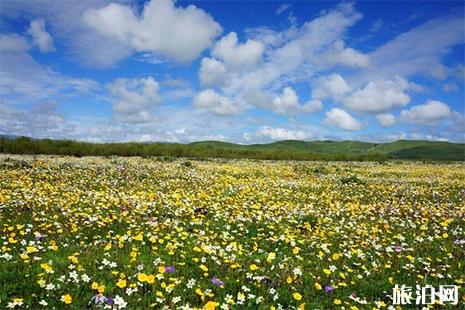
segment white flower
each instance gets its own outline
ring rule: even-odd
[[[43,306],[47,306],[48,304],[45,300],[41,300],[40,302],[39,300],[39,304]]]
[[[87,283],[88,282],[92,279],[86,274],[83,274],[81,277],[83,282]]]
[[[118,295],[116,295],[114,299],[114,304],[118,309],[122,309],[126,307],[127,306],[127,302],[125,302],[123,298]]]
[[[192,278],[188,281],[187,286],[187,288],[192,289],[196,282],[196,280]]]
[[[181,302],[181,297],[177,296],[172,299],[172,303],[175,304],[179,302],[180,300]]]

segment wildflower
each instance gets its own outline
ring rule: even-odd
[[[173,273],[175,271],[175,267],[173,266],[165,266],[164,268],[166,273]]]
[[[254,264],[250,265],[249,269],[252,271],[254,271],[258,269],[258,266]]]
[[[152,274],[148,275],[146,278],[146,282],[149,284],[153,284],[155,280],[155,276]]]
[[[302,299],[302,295],[300,293],[296,292],[294,294],[293,292],[293,297],[295,300],[300,301]]]
[[[116,285],[120,288],[125,288],[127,283],[126,284],[126,280],[124,279],[119,279]]]
[[[61,300],[66,304],[71,304],[72,302],[72,296],[70,294],[66,294],[62,296]]]
[[[318,290],[322,290],[322,286],[317,282],[315,282],[314,287]]]
[[[118,309],[122,309],[126,307],[127,306],[127,302],[125,302],[123,298],[118,295],[116,295],[114,299],[114,304],[117,308]]]
[[[330,286],[325,286],[324,289],[326,293],[331,293],[333,292],[335,288],[333,286],[329,285]]]
[[[214,276],[211,279],[212,284],[216,286],[224,286],[224,282],[220,281],[219,279]]]
[[[215,309],[217,305],[217,303],[213,301],[209,301],[204,305],[203,309],[206,310],[215,310]]]
[[[15,308],[17,306],[19,307],[23,305],[23,299],[19,298],[15,298],[14,297],[13,302],[8,303],[7,308]]]
[[[147,275],[144,273],[139,273],[137,277],[138,281],[143,283],[144,282],[148,281],[147,280]]]
[[[339,299],[334,299],[333,303],[336,305],[339,305],[343,302]]]

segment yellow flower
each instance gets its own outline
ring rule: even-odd
[[[33,246],[30,246],[26,247],[26,249],[27,253],[31,253],[38,252],[37,248],[36,248]]]
[[[166,272],[164,271],[166,271],[164,266],[160,266],[159,268],[158,266],[158,273],[162,274]]]
[[[92,289],[98,289],[99,285],[97,282],[93,282],[91,286]]]
[[[339,299],[336,299],[332,302],[336,305],[339,305],[343,302]]]
[[[291,284],[293,281],[291,276],[288,276],[286,280],[288,284]]]
[[[62,298],[63,302],[67,304],[71,304],[72,302],[72,298],[70,294],[65,294],[67,295],[63,295]]]
[[[201,288],[197,288],[195,291],[196,294],[200,296],[203,296],[204,295],[202,291],[199,289]]]
[[[332,272],[328,269],[323,269],[323,271],[326,275],[330,275],[331,273]]]
[[[267,257],[267,262],[270,263],[276,258],[276,254],[274,252],[270,252]]]
[[[200,264],[200,269],[201,269],[205,272],[207,272],[209,270],[208,267],[202,264],[201,266]]]
[[[143,282],[147,281],[147,275],[144,273],[139,273],[137,278],[139,282]]]
[[[341,256],[341,254],[335,253],[332,255],[332,259],[336,261],[337,259],[338,261]]]
[[[146,279],[147,283],[152,284],[154,283],[155,279],[154,275],[153,274],[149,274],[151,275],[148,275]]]
[[[318,290],[322,290],[322,286],[317,282],[315,282],[314,287]]]
[[[119,279],[119,280],[116,285],[121,288],[127,287],[126,286],[127,284],[125,279]]]
[[[105,285],[100,285],[97,289],[100,294],[102,294],[105,290]]]
[[[298,254],[300,250],[300,248],[299,247],[295,247],[295,249],[294,247],[292,251],[293,253],[294,254]]]
[[[303,303],[299,305],[299,310],[304,310],[305,308],[305,303]]]
[[[302,299],[302,295],[300,293],[296,292],[294,294],[293,292],[293,297],[295,300],[300,301]]]
[[[251,271],[254,271],[258,269],[258,266],[254,264],[251,264],[253,265],[249,265],[251,266],[249,267]]]
[[[203,309],[206,310],[215,310],[215,309],[217,305],[217,303],[213,301],[209,301],[204,305]]]

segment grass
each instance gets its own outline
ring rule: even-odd
[[[463,216],[465,172],[461,164],[396,163],[312,162],[229,160],[190,161],[171,159],[167,161],[137,158],[14,156],[1,155],[0,160],[0,215],[2,248],[0,254],[0,309],[16,303],[35,310],[45,303],[45,308],[74,309],[108,307],[133,309],[193,307],[211,309],[218,307],[237,309],[303,308],[310,309],[382,309],[392,305],[392,289],[395,284],[436,286],[454,284],[460,287],[460,306],[464,305],[464,260],[465,220]],[[110,298],[98,305],[92,301],[95,296]],[[214,285],[213,276],[225,285]],[[141,275],[154,276],[153,283]]]

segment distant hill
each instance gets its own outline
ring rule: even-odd
[[[310,141],[287,140],[264,144],[241,145],[217,141],[207,141],[191,143],[191,145],[202,146],[206,146],[219,149],[228,148],[236,148],[266,150],[292,150],[301,152],[305,152],[329,154],[383,154],[393,159],[414,159],[447,160],[465,160],[465,144],[461,144],[441,141],[407,140],[400,140],[388,143],[373,143],[357,141]]]
[[[121,156],[136,156],[212,158],[239,158],[262,159],[291,160],[376,160],[397,159],[432,160],[465,161],[465,144],[436,141],[402,140],[388,143],[375,143],[355,141],[310,141],[288,140],[264,144],[257,144],[245,145],[219,141],[203,141],[186,144],[170,143],[95,143],[78,142],[67,140],[33,139],[25,137],[9,137],[2,136],[0,140],[0,153],[29,154],[57,154],[79,156],[97,155],[102,156],[116,155]]]

